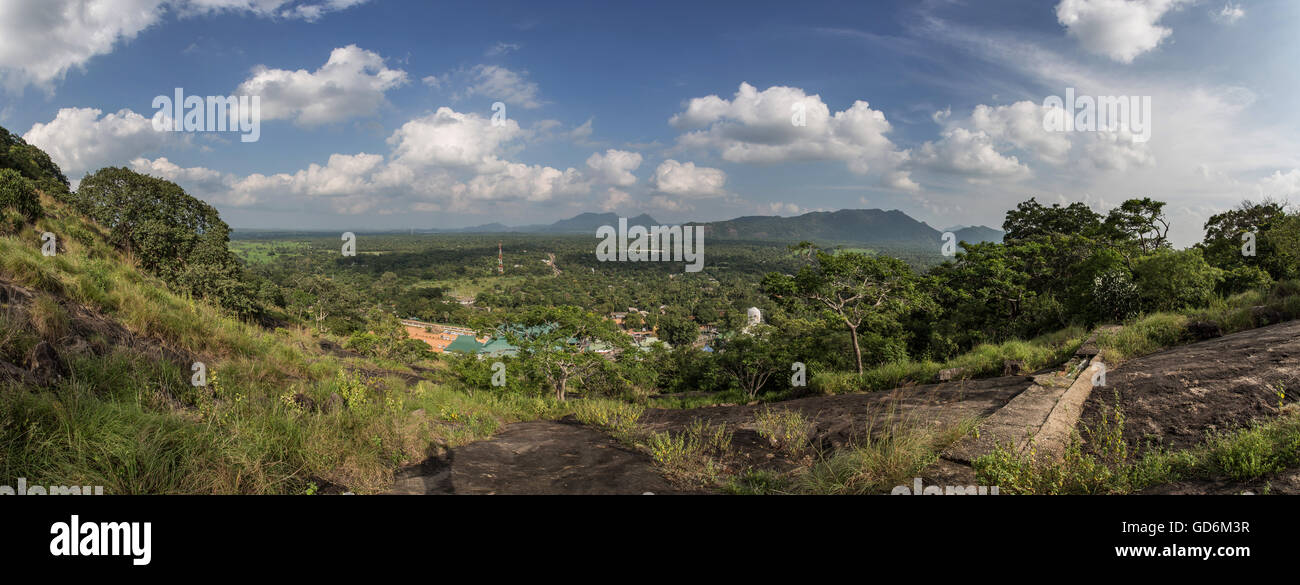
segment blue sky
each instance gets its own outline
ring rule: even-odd
[[[73,180],[102,166],[122,165],[170,179],[215,205],[232,226],[362,230],[549,222],[584,211],[647,212],[664,221],[723,219],[743,215],[791,215],[819,209],[894,207],[936,226],[1000,223],[1006,209],[1031,196],[1047,202],[1085,201],[1101,212],[1132,196],[1152,196],[1168,202],[1177,244],[1198,240],[1205,217],[1248,198],[1300,196],[1300,116],[1297,112],[1300,3],[1283,0],[1059,0],[851,2],[426,2],[381,0],[21,0],[0,5],[0,124],[49,151]],[[175,133],[154,131],[152,100],[178,87],[193,96],[259,95],[262,102],[260,140],[245,144],[236,133]],[[1089,96],[1150,96],[1151,140],[1139,143],[1127,132],[1052,132],[1042,127],[1044,99],[1070,89]],[[506,103],[506,125],[492,126],[493,102]],[[804,126],[790,123],[795,106],[807,113]]]

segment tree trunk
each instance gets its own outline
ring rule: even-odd
[[[864,372],[860,347],[857,335],[857,327],[849,326],[853,347],[855,354],[857,370],[858,375],[861,376]]]

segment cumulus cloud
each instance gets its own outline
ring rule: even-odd
[[[315,19],[326,13],[362,3],[366,0],[333,0],[301,3],[294,0],[41,0],[19,1],[0,2],[0,80],[11,91],[32,84],[49,89],[52,83],[62,79],[71,69],[84,67],[92,57],[111,53],[117,46],[131,41],[142,31],[161,22],[169,10],[183,17],[198,16],[218,12],[235,12],[264,17]]]
[[[440,107],[433,113],[406,122],[388,138],[388,142],[393,148],[392,157],[397,162],[416,166],[481,167],[493,166],[499,163],[498,157],[504,145],[521,137],[524,133],[516,121],[507,118],[498,125],[493,125],[490,119],[471,113],[459,113],[447,107]]]
[[[594,153],[586,160],[586,164],[598,178],[611,185],[625,187],[635,184],[637,179],[633,172],[642,164],[642,157],[641,153],[612,149],[608,149],[604,154]]]
[[[1125,171],[1131,168],[1155,165],[1155,159],[1147,143],[1136,142],[1132,133],[1125,131],[1117,132],[1100,132],[1088,134],[1089,139],[1084,148],[1086,159],[1099,169],[1106,170]]]
[[[1157,23],[1169,12],[1193,0],[1061,0],[1056,9],[1058,22],[1066,27],[1068,34],[1076,39],[1085,50],[1124,63],[1130,63],[1138,56],[1154,49],[1163,41],[1172,34],[1172,30]]]
[[[939,140],[925,143],[915,158],[918,163],[937,170],[963,175],[970,179],[983,179],[995,177],[1008,178],[1018,178],[1030,175],[1029,169],[1014,156],[1004,155],[997,150],[992,139],[987,133],[977,130],[973,131],[956,125],[943,131]]]
[[[601,210],[607,212],[617,211],[623,209],[631,201],[631,196],[625,191],[613,187],[607,188],[605,200],[601,202]]]
[[[482,203],[541,202],[590,193],[591,180],[577,169],[524,164],[505,159],[513,142],[526,134],[512,121],[495,127],[489,119],[444,108],[406,123],[389,137],[390,152],[386,155],[368,153],[332,154],[324,165],[314,163],[293,173],[239,175],[218,173],[201,167],[183,168],[164,158],[156,159],[139,158],[131,162],[134,168],[171,179],[211,200],[239,206],[256,206],[260,208],[291,208],[295,205],[325,206],[340,214],[397,213],[408,211],[483,211]]]
[[[95,108],[64,108],[59,110],[54,119],[47,123],[37,123],[22,137],[28,142],[44,150],[69,178],[76,179],[85,174],[103,167],[124,164],[135,157],[183,142],[188,138],[179,134],[154,130],[152,120],[127,109],[107,114]]]
[[[1300,195],[1300,167],[1283,173],[1279,170],[1259,182],[1258,192],[1264,196],[1284,199],[1288,197]]]
[[[892,127],[881,111],[871,109],[868,102],[858,100],[846,110],[833,113],[817,94],[808,95],[802,88],[775,86],[762,90],[743,82],[731,100],[727,100],[714,95],[690,99],[685,110],[671,117],[670,122],[674,127],[690,131],[677,138],[682,147],[718,150],[724,160],[740,163],[778,163],[794,161],[844,161],[852,172],[864,174],[875,165],[892,168],[905,161],[909,153],[899,150],[887,136]]]
[[[236,90],[236,95],[260,95],[263,120],[292,119],[302,126],[312,126],[337,122],[351,118],[373,115],[386,103],[385,92],[408,83],[408,77],[405,71],[387,68],[381,55],[352,45],[332,50],[326,63],[315,71],[274,69],[263,66],[256,67],[249,78],[240,84]]]
[[[973,111],[970,122],[973,129],[984,133],[995,141],[1008,143],[1019,149],[1032,153],[1042,160],[1056,164],[1063,163],[1071,148],[1071,143],[1066,133],[1048,131],[1044,126],[1043,120],[1049,109],[1029,101],[1023,101],[1005,106],[991,106],[980,104]]]
[[[698,167],[692,162],[682,163],[672,159],[664,160],[656,169],[650,181],[654,189],[664,194],[697,198],[721,196],[727,194],[724,188],[727,177],[725,172],[719,169],[706,167]]]

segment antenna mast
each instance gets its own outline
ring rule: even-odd
[[[498,243],[498,274],[503,276],[504,272],[503,256],[502,249],[502,244],[500,240]]]

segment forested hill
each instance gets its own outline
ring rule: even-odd
[[[765,239],[799,241],[807,240],[822,243],[849,243],[878,245],[931,247],[942,240],[942,232],[897,210],[863,209],[848,209],[831,212],[818,211],[788,218],[773,216],[748,216],[725,221],[702,223],[709,237],[728,239]],[[961,228],[955,232],[958,240],[972,243],[1002,240],[1003,232],[983,226]]]
[[[931,248],[941,241],[943,232],[911,217],[899,210],[861,209],[848,209],[832,212],[813,212],[794,217],[764,216],[749,216],[714,222],[688,222],[688,225],[704,225],[708,237],[739,240],[812,241],[823,244],[861,244],[899,249],[914,248]],[[616,226],[620,217],[617,213],[583,213],[574,217],[543,225],[509,226],[497,223],[452,230],[461,233],[594,233],[597,228],[604,225]],[[957,240],[971,243],[1003,241],[1003,231],[983,226],[972,226],[954,230]],[[661,225],[649,215],[643,214],[628,220],[628,225]]]

